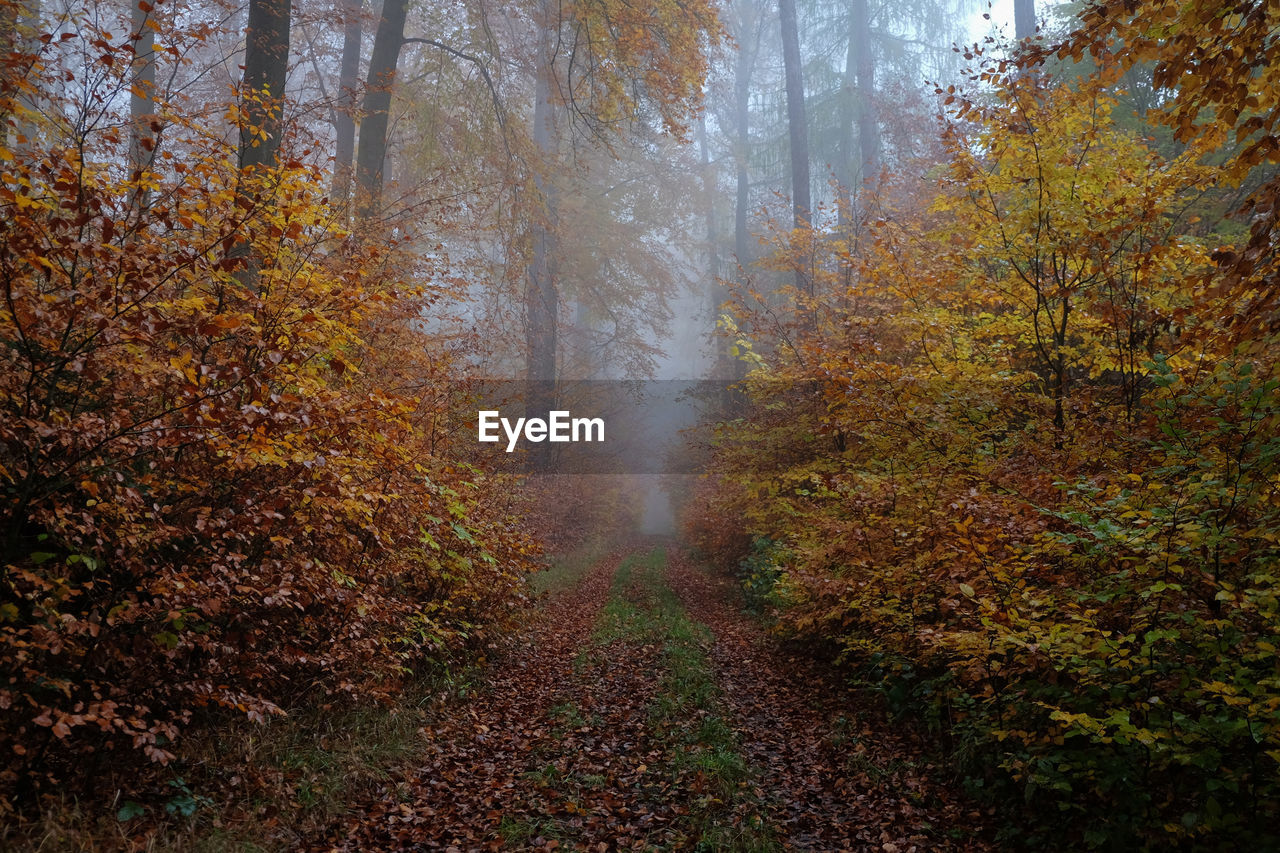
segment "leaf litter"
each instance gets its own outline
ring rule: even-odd
[[[594,564],[576,587],[548,596],[532,620],[495,659],[477,693],[445,702],[428,727],[429,750],[416,762],[393,771],[374,797],[351,806],[344,820],[306,846],[315,850],[721,850],[982,850],[986,817],[942,782],[906,736],[891,731],[870,705],[810,660],[786,654],[739,607],[731,580],[709,576],[677,547],[670,546],[656,575],[632,570],[640,549],[620,550]],[[708,669],[673,679],[676,666]]]

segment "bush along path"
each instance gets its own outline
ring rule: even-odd
[[[735,605],[733,584],[712,579],[673,546],[652,545],[597,560],[572,587],[552,593],[527,631],[507,650],[478,694],[444,708],[430,726],[428,755],[395,773],[373,799],[353,806],[345,820],[311,845],[318,850],[420,849],[863,850],[983,850],[982,817],[929,777],[929,769],[902,740],[892,736],[812,669],[782,655]]]

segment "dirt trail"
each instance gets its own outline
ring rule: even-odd
[[[756,771],[758,785],[768,792],[768,817],[787,848],[805,850],[986,850],[988,846],[971,832],[982,827],[984,817],[934,778],[936,769],[923,762],[907,740],[894,734],[886,722],[811,660],[783,653],[736,605],[737,590],[729,579],[711,576],[674,548],[667,577],[693,618],[709,626],[716,639],[710,651],[746,757]]]
[[[372,800],[352,807],[344,821],[308,846],[315,850],[482,850],[573,849],[596,850],[886,850],[982,849],[967,833],[948,832],[948,826],[973,826],[976,818],[930,779],[904,743],[864,724],[817,667],[783,656],[733,603],[737,593],[729,582],[716,582],[673,547],[615,555],[594,564],[575,588],[550,597],[520,639],[493,664],[479,693],[446,704],[429,729],[431,748],[416,766],[400,769]]]
[[[654,649],[612,648],[596,662],[583,662],[582,651],[588,648],[622,555],[616,554],[595,564],[576,588],[550,598],[526,633],[491,668],[487,682],[477,694],[446,709],[429,731],[433,746],[420,767],[399,771],[374,801],[354,808],[347,822],[331,831],[314,849],[346,850],[449,849],[465,850],[522,849],[561,846],[550,835],[633,841],[644,847],[660,846],[673,810],[639,802],[639,780],[649,753],[644,715],[634,712],[636,699],[654,693]]]

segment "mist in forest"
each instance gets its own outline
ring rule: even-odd
[[[1280,812],[1280,605],[1280,10],[1263,0],[653,0],[0,0],[0,845],[6,849],[355,849],[521,847],[744,849],[1276,849]],[[737,665],[743,702],[721,701],[723,667]],[[776,657],[745,605],[794,646]],[[631,547],[635,532],[666,537],[652,554]],[[872,738],[880,718],[900,731]]]

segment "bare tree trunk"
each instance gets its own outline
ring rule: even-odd
[[[736,69],[735,92],[736,136],[735,152],[736,178],[735,229],[735,251],[738,263],[744,272],[750,263],[749,247],[748,212],[750,189],[748,163],[750,143],[750,115],[749,102],[751,73],[753,64],[744,54],[740,54]]]
[[[356,166],[356,209],[358,219],[367,219],[377,215],[380,207],[388,142],[389,116],[392,97],[392,88],[403,43],[407,12],[407,0],[384,0],[381,19],[375,37],[370,60],[360,128],[360,142]]]
[[[755,2],[744,2],[739,6],[738,47],[739,51],[735,65],[735,131],[734,158],[736,169],[735,240],[735,253],[743,276],[751,261],[748,225],[750,196],[749,168],[750,142],[750,86],[761,35],[761,11]]]
[[[749,226],[750,182],[749,162],[751,149],[750,128],[750,86],[759,44],[763,14],[755,2],[743,2],[740,7],[737,38],[739,51],[735,65],[734,96],[735,135],[734,148],[735,184],[734,250],[738,267],[737,284],[745,289],[752,260]],[[744,364],[730,355],[727,346],[722,355],[726,361],[725,378],[734,381],[741,379],[745,372]],[[722,402],[727,410],[732,403],[727,395]]]
[[[857,76],[855,68],[858,57],[853,32],[856,23],[854,14],[851,9],[849,21],[849,36],[838,111],[839,131],[837,158],[835,172],[839,229],[844,232],[850,228],[853,211],[852,187],[854,180],[854,115],[857,96]]]
[[[338,90],[338,100],[335,111],[335,162],[331,194],[333,206],[344,211],[349,201],[355,152],[357,99],[360,57],[363,35],[362,0],[342,0],[340,13],[344,26],[344,39],[340,67]]]
[[[716,167],[711,160],[707,133],[705,113],[699,115],[698,136],[704,200],[704,217],[707,243],[708,279],[711,284],[716,309],[724,300],[718,282],[720,272],[719,239],[715,209],[715,200],[717,193]]]
[[[533,140],[543,160],[535,177],[535,185],[542,208],[534,214],[532,226],[532,256],[528,271],[527,305],[528,323],[526,331],[528,348],[527,377],[530,381],[549,382],[556,378],[558,294],[553,274],[554,235],[553,230],[554,207],[550,182],[542,173],[554,157],[550,68],[539,68],[535,97]]]
[[[147,193],[140,183],[143,173],[149,170],[154,161],[157,138],[153,125],[155,121],[155,63],[154,40],[155,30],[152,25],[152,6],[141,0],[135,0],[131,18],[133,52],[130,109],[131,124],[130,129],[129,164],[137,184],[131,192],[131,205],[146,206]]]
[[[546,172],[556,159],[555,103],[551,100],[554,71],[550,28],[552,19],[550,4],[543,1],[538,64],[536,69],[533,141],[542,161],[536,165],[534,180],[540,209],[534,212],[531,228],[532,243],[526,291],[526,378],[529,384],[528,414],[542,418],[554,407],[558,347],[559,295],[555,272],[556,235],[555,224],[557,202],[555,189]],[[549,445],[537,444],[534,451],[533,465],[536,471],[549,471],[552,463]]]
[[[875,109],[875,66],[871,46],[870,21],[867,0],[850,0],[849,36],[844,77],[845,97],[841,103],[841,170],[837,175],[839,186],[839,214],[842,227],[848,227],[855,213],[855,171],[853,167],[855,154],[859,162],[860,182],[863,188],[873,185],[878,179],[880,168],[879,154],[880,144],[878,121]],[[854,149],[854,132],[856,120],[858,147]]]
[[[528,272],[528,293],[527,300],[528,322],[527,335],[528,349],[527,378],[531,381],[553,381],[556,377],[558,294],[552,271],[552,254],[554,250],[553,211],[549,181],[540,174],[534,180],[544,209],[534,215],[532,230],[532,257]],[[537,80],[533,139],[540,154],[549,159],[554,153],[551,120],[550,82],[547,78],[549,71],[544,69]]]
[[[714,336],[722,305],[730,299],[730,294],[721,279],[720,238],[714,200],[718,197],[718,169],[711,160],[705,115],[699,116],[698,137],[702,172],[707,252],[708,299],[710,306],[711,327],[708,332]],[[733,361],[729,352],[729,342],[722,340],[716,350],[715,377],[725,379],[733,375]]]
[[[250,0],[246,39],[246,47],[242,94],[243,102],[239,141],[239,163],[242,170],[275,166],[281,141],[284,95],[290,46],[291,0]]]
[[[1034,0],[1014,0],[1015,26],[1015,36],[1020,41],[1034,36],[1036,31],[1036,20],[1034,8]]]
[[[867,0],[851,0],[851,29],[850,33],[851,49],[857,58],[855,63],[857,86],[857,116],[862,182],[864,187],[873,186],[878,182],[880,167],[880,137],[875,105],[875,65],[871,47],[870,19]]]
[[[793,226],[798,229],[809,226],[811,211],[809,152],[803,78],[795,0],[779,0],[779,16],[781,25],[790,149],[793,209]],[[797,290],[812,296],[812,282],[802,269],[803,264],[797,263],[795,275]]]
[[[276,166],[282,136],[284,96],[290,45],[291,0],[249,0],[244,73],[242,82],[238,156],[240,172],[237,204],[246,211],[251,210],[258,202],[260,173]],[[260,283],[261,259],[254,254],[250,239],[240,239],[228,252],[230,258],[245,258],[245,266],[235,274],[242,285],[256,291]]]

